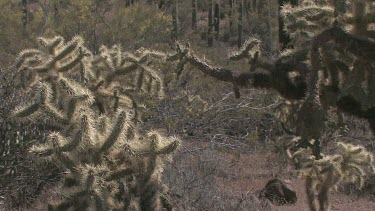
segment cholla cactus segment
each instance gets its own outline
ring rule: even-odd
[[[318,5],[310,1],[306,2],[308,3],[303,3],[297,7],[294,7],[290,4],[285,4],[281,10],[281,14],[285,21],[285,29],[292,38],[306,41],[310,39],[326,28],[333,24],[334,20],[334,8],[328,5],[326,6]]]
[[[351,144],[347,144],[340,142],[337,143],[338,147],[338,153],[342,158],[341,166],[344,175],[344,179],[348,181],[356,181],[359,188],[362,188],[364,184],[365,178],[368,173],[375,173],[374,163],[374,159],[372,153],[367,151],[363,146],[356,146]]]
[[[293,152],[292,159],[293,163],[298,167],[298,175],[306,179],[306,189],[308,197],[310,209],[313,210],[329,210],[329,204],[328,195],[330,190],[336,186],[342,181],[348,181],[355,182],[359,188],[363,187],[365,179],[369,174],[374,174],[374,161],[372,153],[367,151],[364,147],[340,142],[338,144],[337,154],[329,155],[324,155],[322,159],[317,160],[312,154],[311,149],[301,149],[294,153]]]
[[[168,138],[169,139],[164,138],[158,133],[156,131],[152,131],[148,133],[146,137],[146,141],[142,140],[141,139],[138,143],[134,143],[133,147],[132,148],[136,154],[148,156],[149,155],[167,155],[174,151],[178,147],[179,143],[178,139],[174,137]]]
[[[53,160],[69,171],[61,188],[61,192],[65,197],[61,203],[49,206],[49,210],[65,210],[69,209],[80,210],[127,210],[131,207],[142,207],[145,203],[149,207],[160,208],[160,197],[159,193],[163,192],[160,179],[163,163],[178,146],[178,140],[174,138],[167,138],[154,131],[146,134],[140,134],[136,126],[138,105],[133,95],[135,93],[152,95],[156,93],[161,94],[164,85],[163,78],[159,72],[146,64],[155,52],[148,52],[144,51],[134,54],[123,52],[120,46],[116,45],[110,48],[102,47],[99,55],[94,55],[84,47],[82,38],[76,37],[67,43],[62,37],[56,37],[51,39],[39,38],[43,48],[23,51],[17,60],[16,67],[27,76],[23,78],[24,85],[34,91],[35,98],[32,103],[18,108],[13,112],[14,119],[20,120],[25,119],[36,121],[47,118],[56,128],[47,138],[46,143],[32,147],[31,152],[48,160]],[[118,197],[119,187],[122,183],[128,191],[124,196]],[[137,91],[136,84],[132,84],[135,77],[142,85]],[[137,71],[143,72],[141,76],[131,73]],[[144,137],[147,142],[141,142],[139,137]]]
[[[239,60],[245,58],[250,60],[254,58],[256,54],[258,57],[260,52],[259,46],[260,48],[261,41],[257,39],[252,38],[248,38],[242,46],[240,50],[241,51],[231,53],[229,56],[229,59],[234,60]]]

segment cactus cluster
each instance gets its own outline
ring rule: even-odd
[[[310,210],[315,211],[320,210],[324,211],[329,210],[329,198],[328,198],[330,190],[336,186],[339,182],[344,181],[354,182],[360,189],[363,188],[365,178],[369,174],[375,173],[374,160],[372,153],[367,151],[364,147],[338,142],[337,145],[337,154],[331,155],[325,155],[321,160],[316,160],[307,149],[301,149],[292,155],[292,159],[299,169],[299,175],[305,179],[306,185],[306,189]]]
[[[26,50],[20,53],[16,65],[20,73],[20,80],[26,89],[26,93],[34,98],[31,102],[14,110],[12,117],[17,121],[39,121],[46,118],[50,123],[51,131],[45,143],[32,147],[31,152],[48,160],[53,160],[67,170],[61,186],[61,192],[65,197],[59,204],[49,204],[49,210],[66,210],[72,208],[76,210],[153,210],[170,209],[170,205],[164,193],[165,189],[161,183],[160,179],[163,163],[177,147],[179,142],[175,137],[163,137],[157,131],[143,132],[137,126],[138,118],[137,111],[139,107],[133,95],[145,93],[161,97],[163,93],[163,80],[160,73],[145,64],[150,56],[161,56],[156,53],[140,50],[135,54],[123,52],[120,46],[114,46],[110,48],[103,46],[98,55],[94,55],[85,47],[81,37],[76,37],[67,43],[62,37],[55,37],[51,39],[40,38],[41,48]]]
[[[265,54],[261,54],[260,42],[254,39],[246,40],[240,51],[230,54],[228,60],[237,60],[244,59],[248,60],[250,71],[242,71],[238,72],[222,67],[216,67],[198,56],[187,46],[177,43],[177,56],[172,57],[183,63],[182,68],[188,63],[206,74],[218,80],[231,83],[236,97],[240,97],[240,87],[249,87],[273,89],[277,90],[284,99],[278,107],[278,115],[285,121],[283,125],[290,132],[299,137],[285,145],[303,149],[310,164],[305,166],[307,171],[312,174],[319,169],[320,175],[324,175],[318,186],[312,176],[306,177],[307,191],[310,197],[310,209],[315,210],[315,194],[319,193],[320,210],[326,210],[328,201],[327,197],[328,191],[342,179],[350,175],[358,175],[359,180],[363,180],[363,166],[364,160],[358,160],[362,155],[366,157],[363,148],[359,149],[348,145],[340,144],[339,148],[346,153],[333,156],[324,156],[321,149],[321,138],[325,131],[327,122],[330,118],[331,109],[336,110],[340,120],[343,113],[366,119],[370,125],[371,130],[375,133],[375,88],[374,84],[375,38],[374,20],[373,16],[375,8],[372,0],[334,1],[300,1],[297,7],[294,0],[292,4],[284,4],[281,14],[285,23],[284,30],[290,35],[292,42],[292,49],[286,49],[275,59],[266,58]],[[355,157],[349,158],[352,149]]]
[[[284,50],[276,60],[270,61],[260,56],[260,51],[251,39],[243,44],[242,54],[236,53],[228,58],[232,60],[248,59],[251,72],[239,73],[220,67],[214,67],[201,60],[191,52],[185,53],[184,60],[196,67],[205,73],[219,80],[229,82],[233,84],[235,94],[239,98],[239,87],[252,85],[257,88],[269,88],[276,89],[289,103],[284,103],[293,107],[283,106],[284,116],[289,115],[288,119],[299,123],[291,128],[295,134],[302,137],[301,146],[314,148],[315,157],[320,158],[320,137],[325,128],[325,120],[328,119],[327,111],[333,107],[337,109],[339,115],[343,112],[351,114],[358,117],[367,119],[373,131],[375,130],[375,119],[373,99],[373,86],[371,82],[373,69],[375,42],[371,39],[375,31],[371,28],[372,18],[371,13],[374,9],[371,1],[352,1],[350,5],[341,5],[346,2],[337,2],[333,4],[328,1],[320,1],[319,4],[309,1],[304,1],[296,7],[289,4],[283,6],[282,15],[285,20],[285,29],[293,39],[294,48]],[[353,13],[343,13],[348,6],[353,7]],[[249,54],[245,51],[254,53],[249,60]],[[314,144],[309,144],[312,139],[316,140]]]
[[[341,182],[352,182],[361,190],[364,186],[364,182],[368,175],[375,173],[375,166],[373,154],[361,146],[356,146],[348,143],[338,142],[335,154],[331,155],[323,155],[323,159],[316,159],[316,157],[312,155],[312,150],[308,149],[298,148],[296,147],[301,138],[293,135],[284,135],[278,139],[278,151],[282,156],[285,159],[291,162],[297,170],[298,176],[305,179],[306,191],[308,199],[308,203],[311,211],[325,211],[329,210],[329,192]]]

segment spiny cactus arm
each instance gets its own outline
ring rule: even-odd
[[[175,150],[176,150],[179,144],[179,141],[177,140],[175,140],[165,146],[160,148],[158,148],[154,151],[151,149],[134,149],[134,151],[137,155],[141,155],[148,156],[153,154],[160,155],[165,155],[169,154]]]
[[[201,60],[197,57],[194,55],[189,55],[191,56],[187,57],[187,61],[195,67],[202,71],[203,73],[219,80],[222,81],[235,83],[236,81],[240,82],[239,85],[244,85],[249,83],[248,80],[253,78],[253,74],[244,73],[238,74],[233,73],[233,71],[224,68],[218,67],[213,67],[211,66],[207,63]]]
[[[141,90],[143,83],[144,73],[145,75],[144,71],[145,73],[144,69],[141,69],[136,77],[135,87],[136,85],[136,90]]]
[[[79,49],[79,53],[75,58],[71,59],[64,63],[59,65],[57,69],[57,72],[64,72],[68,71],[72,69],[81,62],[85,55],[82,49],[80,47]]]
[[[320,210],[329,210],[329,191],[340,181],[341,175],[342,174],[337,175],[335,169],[336,168],[335,165],[331,164],[328,168],[327,166],[327,172],[322,183],[321,184],[321,189],[319,190],[318,197],[319,204]]]
[[[19,57],[16,62],[16,66],[21,67],[26,65],[28,70],[33,72],[35,72],[31,74],[42,73],[47,73],[57,69],[59,71],[66,71],[74,67],[77,63],[77,59],[82,59],[82,56],[87,55],[83,52],[82,47],[83,42],[80,37],[76,37],[71,41],[64,45],[62,44],[63,40],[56,38],[55,41],[48,41],[45,39],[42,43],[51,47],[50,54],[45,54],[40,51],[35,49],[27,50],[21,53]],[[67,57],[77,55],[75,59],[71,59],[68,61],[64,61]],[[63,61],[63,64],[57,64]],[[59,39],[59,44],[56,44],[57,42]]]
[[[56,121],[57,122],[64,125],[69,125],[70,121],[67,117],[64,112],[56,108],[56,106],[55,106],[50,103],[44,103],[42,106],[42,108],[43,112],[40,112],[41,117],[42,116],[46,116],[50,117]]]
[[[107,108],[104,107],[105,104],[103,103],[104,99],[108,99],[109,98],[114,99],[118,98],[119,102],[117,102],[126,107],[136,109],[138,106],[136,102],[132,96],[127,91],[115,92],[111,92],[106,89],[100,89],[95,93],[95,103],[100,107],[99,109],[102,114],[105,113]],[[116,110],[116,106],[112,109]]]
[[[295,146],[301,138],[293,135],[285,135],[281,137],[280,137],[277,144],[276,143],[277,152],[279,152],[280,153],[282,157],[284,157],[288,159],[292,159],[293,155],[292,156],[291,148]]]
[[[334,10],[332,7],[319,5],[310,2],[308,3],[299,5],[298,7],[294,7],[290,4],[285,4],[282,8],[281,15],[285,21],[284,29],[292,38],[303,39],[314,37],[317,33],[325,27],[329,25],[334,21]]]
[[[117,118],[115,123],[111,129],[111,131],[100,148],[98,152],[98,154],[100,154],[108,151],[118,139],[123,131],[125,126],[129,120],[127,118],[126,112],[124,111],[119,111]]]
[[[321,55],[322,61],[325,67],[326,73],[325,71],[326,76],[324,77],[332,79],[331,80],[330,85],[332,89],[338,91],[340,82],[339,78],[339,73],[341,73],[345,75],[350,71],[349,67],[344,63],[338,60],[335,60],[333,53],[330,49],[323,47],[321,53]]]
[[[177,42],[176,43],[177,52],[184,52],[188,51],[188,53],[186,53],[184,58],[188,61],[187,62],[200,70],[205,74],[217,79],[221,81],[232,82],[236,81],[236,79],[240,81],[242,80],[237,79],[239,76],[236,77],[233,71],[224,68],[218,67],[213,67],[207,63],[208,62],[203,61],[190,50],[189,50],[187,46],[184,46]],[[172,58],[176,60],[180,58],[178,53],[177,55],[179,56],[172,55],[166,60],[172,61]],[[251,78],[252,77],[247,76],[243,81],[245,81]]]
[[[346,175],[348,178],[346,179],[349,179],[353,181],[356,181],[357,185],[358,188],[361,189],[364,187],[365,178],[367,174],[366,173],[363,167],[364,166],[357,165],[353,163],[354,164],[347,164],[346,166],[347,170]]]
[[[186,58],[182,58],[178,64],[176,68],[176,73],[177,77],[179,77],[184,69],[185,66],[188,62]]]
[[[87,191],[85,190],[76,190],[73,192],[69,193],[63,201],[56,205],[49,204],[48,206],[48,210],[55,211],[65,211],[72,207],[79,206],[80,200],[81,199],[87,195]]]
[[[288,49],[283,51],[278,59],[276,60],[274,65],[276,69],[274,72],[280,72],[278,71],[287,72],[296,71],[296,70],[301,74],[305,75],[308,71],[309,70],[301,65],[308,59],[309,52],[309,48],[304,48],[302,49],[294,50]]]
[[[88,93],[81,96],[73,96],[70,100],[68,104],[66,114],[67,112],[67,118],[71,123],[72,121],[72,119],[76,113],[77,109],[80,105],[90,106],[94,104],[96,102],[94,97],[90,94],[92,93]]]
[[[306,50],[296,52],[297,60],[291,56],[286,56],[277,61],[280,63],[285,63],[285,65],[278,65],[278,62],[274,65],[261,61],[257,61],[255,65],[256,68],[252,72],[236,73],[234,71],[220,67],[214,67],[203,61],[190,50],[189,53],[184,57],[189,64],[195,67],[206,75],[210,76],[221,81],[232,83],[236,96],[239,97],[239,93],[238,91],[239,87],[246,87],[251,84],[255,87],[264,88],[269,88],[277,90],[280,94],[288,99],[304,99],[306,92],[306,83],[303,72],[307,69],[305,64],[303,65],[302,61],[295,61],[304,58],[307,55]],[[303,74],[292,79],[287,73],[293,71],[300,70]],[[177,54],[184,51],[187,47],[177,43]],[[171,54],[167,60],[172,61],[171,57],[177,60],[180,58],[174,54]]]
[[[255,55],[257,51],[259,55],[259,46],[261,42],[260,40],[252,38],[248,38],[242,46],[240,50],[241,51],[231,53],[229,56],[229,59],[234,61],[243,59],[244,58],[251,60]]]
[[[152,50],[148,49],[141,48],[137,50],[136,54],[140,56],[141,57],[146,57],[155,59],[160,60],[166,60],[168,56],[168,55],[162,52]]]
[[[46,83],[39,83],[34,88],[37,93],[38,91],[39,97],[39,102],[36,102],[32,104],[17,108],[14,110],[12,116],[15,118],[23,118],[31,116],[33,114],[39,114],[41,109],[42,111],[44,108],[46,103],[51,99],[52,95],[52,91],[50,86]]]
[[[69,42],[61,48],[58,49],[57,52],[54,52],[55,57],[53,58],[52,63],[54,64],[59,61],[63,60],[65,58],[69,55],[75,55],[78,53],[83,54],[83,50],[82,47],[83,43],[83,39],[82,38],[77,36],[78,37],[75,37]],[[60,72],[62,72],[61,70]]]
[[[13,112],[12,116],[16,118],[22,118],[31,116],[33,114],[39,110],[40,106],[40,104],[38,103],[33,103],[35,104],[28,105],[24,107],[18,108],[16,108]]]
[[[58,161],[62,163],[71,173],[75,175],[79,174],[76,167],[77,167],[76,163],[74,161],[69,155],[67,152],[63,152],[55,151],[56,152],[54,156],[56,157]]]
[[[375,42],[369,39],[365,39],[348,33],[338,27],[333,27],[326,30],[321,33],[314,38],[313,42],[313,46],[317,47],[322,45],[332,40],[360,59],[364,61],[371,62],[375,60],[375,54],[373,53],[375,48]]]
[[[351,144],[347,144],[340,142],[338,144],[339,149],[339,153],[343,158],[342,163],[341,161],[342,170],[347,180],[352,180],[356,178],[358,186],[362,188],[364,183],[365,177],[369,172],[374,174],[374,161],[372,153],[368,152],[364,147],[360,146],[356,146]]]
[[[131,63],[129,64],[130,63],[126,64],[120,67],[115,70],[113,76],[111,75],[107,76],[108,80],[112,79],[112,77],[119,76],[123,76],[128,74],[132,72],[138,68],[138,65],[135,63]]]
[[[56,37],[50,39],[41,37],[38,38],[39,43],[43,45],[43,46],[48,48],[50,54],[54,54],[56,53],[55,51],[58,46],[59,48],[61,44],[62,46],[65,41],[64,38],[60,36],[56,36]]]
[[[80,132],[79,130],[75,135],[73,140],[69,140],[58,133],[53,133],[48,136],[47,144],[45,144],[37,146],[33,146],[31,150],[30,151],[35,154],[43,157],[50,156],[54,153],[63,152],[68,152],[74,150],[79,144],[81,139]]]
[[[114,172],[110,172],[112,173],[108,175],[105,179],[107,181],[115,181],[125,177],[131,175],[135,173],[133,169],[129,168],[125,168]]]
[[[117,67],[120,66],[125,63],[124,58],[124,56],[121,46],[117,45],[114,45],[111,50],[112,50],[112,55],[114,67],[115,66]]]
[[[310,176],[309,176],[305,178],[305,183],[306,193],[308,200],[308,204],[311,211],[317,211],[316,196],[316,191],[315,189],[316,183],[312,177]]]
[[[82,97],[86,98],[92,102],[93,100],[92,98],[93,96],[90,90],[79,83],[73,80],[60,75],[57,79],[57,81],[62,90],[68,93],[73,98],[78,98]]]
[[[15,66],[16,68],[20,68],[23,66],[27,66],[31,63],[39,60],[38,59],[37,57],[43,55],[43,52],[39,50],[35,49],[29,49],[27,50],[21,51],[15,62]]]
[[[144,186],[140,194],[140,209],[141,211],[152,210],[162,210],[160,202],[160,181],[159,181],[155,178],[151,178]]]

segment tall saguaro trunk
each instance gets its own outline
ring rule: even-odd
[[[291,40],[289,36],[284,29],[284,23],[283,18],[282,18],[280,13],[281,13],[282,6],[288,2],[293,6],[298,6],[298,0],[278,0],[279,8],[279,40],[281,49],[283,49],[287,48]]]
[[[216,40],[219,40],[220,34],[220,6],[219,2],[216,2],[215,5],[215,9],[214,14],[215,18],[214,21],[215,37]]]
[[[229,14],[229,27],[230,33],[232,36],[233,32],[233,20],[235,16],[235,0],[229,0],[230,9]]]
[[[241,48],[242,44],[243,36],[243,15],[244,9],[243,0],[240,1],[239,9],[238,26],[238,43],[237,41],[238,48]]]
[[[172,18],[173,20],[173,26],[172,39],[177,40],[179,35],[179,29],[178,12],[178,0],[173,0]]]
[[[24,29],[26,29],[26,28],[28,24],[29,19],[28,8],[28,0],[22,0],[22,10],[21,8],[22,14],[22,21]]]
[[[214,26],[213,19],[214,19],[213,16],[213,0],[209,0],[209,4],[208,17],[208,35],[207,33],[208,39],[208,47],[212,47],[213,45],[213,37],[214,39],[213,32],[213,24]]]
[[[197,0],[192,0],[192,28],[193,30],[197,30]]]

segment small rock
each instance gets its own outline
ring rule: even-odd
[[[278,178],[277,178],[270,180],[266,185],[260,192],[260,197],[262,198],[266,198],[276,205],[295,204],[297,201],[297,197],[296,193],[291,186],[284,181]]]

